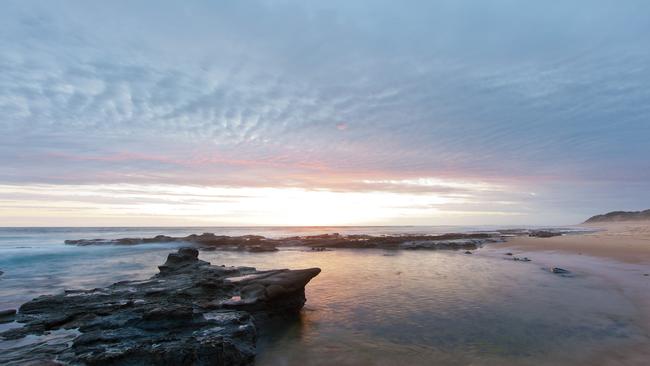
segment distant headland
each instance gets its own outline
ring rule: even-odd
[[[604,214],[594,216],[585,221],[585,223],[602,223],[611,222],[634,221],[650,221],[650,208],[649,210],[639,211],[614,211]]]

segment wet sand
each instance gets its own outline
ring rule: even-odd
[[[493,245],[497,248],[508,248],[525,251],[556,251],[570,254],[585,255],[634,264],[650,264],[650,221],[644,222],[631,222],[593,225],[582,225],[587,228],[602,229],[602,231],[581,235],[568,235],[549,238],[521,237],[515,237],[504,243]]]
[[[596,228],[602,230],[594,233],[579,235],[570,235],[548,238],[520,237],[511,238],[507,242],[491,245],[484,255],[502,255],[507,252],[511,252],[516,256],[532,258],[533,263],[540,264],[546,268],[559,267],[567,269],[579,276],[594,276],[604,283],[615,288],[636,305],[639,325],[646,329],[649,338],[647,342],[632,344],[614,349],[604,349],[588,359],[584,364],[595,365],[647,365],[650,358],[650,222],[636,222],[612,223],[593,225],[582,225],[589,228]]]

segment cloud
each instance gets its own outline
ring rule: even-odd
[[[483,4],[467,1],[414,1],[402,4],[386,1],[354,3],[339,1],[322,3],[286,1],[156,3],[154,12],[146,2],[87,3],[83,1],[49,2],[14,1],[6,4],[0,17],[0,70],[0,182],[15,184],[161,184],[242,187],[295,187],[341,191],[445,191],[453,188],[401,184],[410,180],[435,178],[521,187],[521,191],[541,191],[553,185],[551,196],[564,197],[562,185],[597,183],[626,192],[649,204],[650,108],[650,54],[644,42],[650,28],[646,15],[650,7],[645,1],[580,1],[558,4],[537,1],[523,7],[514,1],[501,0]],[[510,201],[504,193],[493,201]],[[542,207],[541,197],[532,200]]]

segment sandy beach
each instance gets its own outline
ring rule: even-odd
[[[634,264],[650,264],[650,221],[632,222],[606,223],[594,225],[581,225],[586,228],[599,229],[600,231],[593,233],[581,235],[568,235],[549,238],[523,237],[515,237],[502,244],[495,245],[495,247],[507,248],[524,251],[556,251],[570,254],[585,255]]]
[[[557,266],[568,269],[579,276],[592,276],[615,288],[634,303],[642,326],[650,335],[650,221],[630,222],[600,223],[596,225],[581,225],[585,227],[601,230],[594,233],[562,236],[547,238],[525,237],[514,237],[505,242],[491,246],[488,254],[502,254],[510,251],[516,256],[528,256],[536,263],[548,268]],[[584,364],[613,365],[646,365],[650,355],[647,343],[612,349],[602,350]]]

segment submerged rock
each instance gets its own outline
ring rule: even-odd
[[[306,301],[304,287],[321,269],[257,271],[250,267],[235,267],[215,266],[198,258],[198,251],[193,248],[182,248],[168,256],[167,261],[159,267],[160,273],[145,281],[122,281],[105,288],[87,290],[67,291],[63,294],[42,296],[22,305],[15,317],[24,326],[0,333],[0,337],[5,341],[17,340],[29,335],[48,346],[31,347],[29,343],[18,346],[0,355],[0,364],[23,364],[26,360],[40,364],[57,361],[65,363],[96,365],[251,365],[255,356],[256,328],[264,319],[295,314],[301,309]],[[68,342],[48,342],[51,333],[65,330],[75,331]]]

